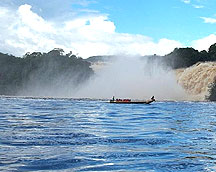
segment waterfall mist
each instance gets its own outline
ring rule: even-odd
[[[113,96],[120,98],[145,99],[147,99],[154,95],[157,100],[185,100],[187,96],[184,91],[177,83],[175,73],[171,70],[165,68],[160,63],[156,61],[152,62],[145,58],[125,56],[120,56],[122,57],[117,57],[112,61],[104,66],[99,70],[96,70],[96,75],[92,78],[89,81],[85,86],[82,86],[75,95],[77,97],[103,98],[110,98]]]

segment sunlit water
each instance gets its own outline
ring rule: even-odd
[[[168,171],[216,171],[216,104],[207,102],[156,102],[150,105],[130,104],[110,104],[105,101],[93,100],[53,99],[11,98],[2,97],[0,100],[0,171],[98,171]]]

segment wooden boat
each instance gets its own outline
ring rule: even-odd
[[[154,95],[153,97],[152,95],[151,99],[144,101],[133,101],[130,99],[116,99],[113,97],[114,98],[110,100],[110,103],[123,104],[149,104],[155,101]]]

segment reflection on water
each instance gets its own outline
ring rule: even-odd
[[[110,104],[104,101],[94,100],[58,99],[6,98],[0,98],[0,171],[90,171],[216,171],[216,131],[216,115],[215,111],[216,107],[216,103],[194,102],[156,102],[150,105],[140,105],[130,104],[124,105]]]

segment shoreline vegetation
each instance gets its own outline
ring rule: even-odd
[[[72,89],[76,90],[80,86],[89,80],[94,74],[94,72],[91,66],[93,63],[102,62],[107,62],[116,56],[94,56],[87,59],[83,59],[72,54],[71,52],[65,55],[63,49],[56,48],[47,53],[35,52],[31,53],[27,53],[22,57],[16,57],[12,55],[0,53],[0,95],[11,96],[28,96],[26,95],[22,95],[22,90],[27,90],[31,92],[32,85],[35,88],[43,88],[45,93],[47,89],[48,90],[53,90],[54,93],[56,88],[60,88],[64,89],[64,86],[70,84]],[[199,63],[212,62],[216,62],[216,43],[210,46],[208,51],[199,51],[192,48],[177,48],[172,52],[164,56],[160,56],[154,55],[141,57],[141,59],[147,58],[149,64],[153,63],[157,63],[162,65],[173,70],[186,69]],[[216,74],[215,72],[214,80],[208,87],[209,94],[204,98],[208,101],[216,101]]]
[[[47,92],[51,90],[54,94],[56,89],[64,89],[64,85],[70,84],[72,89],[76,89],[80,85],[87,81],[94,73],[90,66],[91,64],[83,59],[74,55],[70,52],[69,54],[63,55],[63,49],[55,49],[47,53],[36,52],[30,53],[25,54],[22,58],[6,54],[0,53],[0,95],[20,95],[25,96],[32,91],[32,88],[37,89],[41,89],[45,96],[50,96],[45,94]],[[23,90],[27,90],[27,94],[22,94]]]

